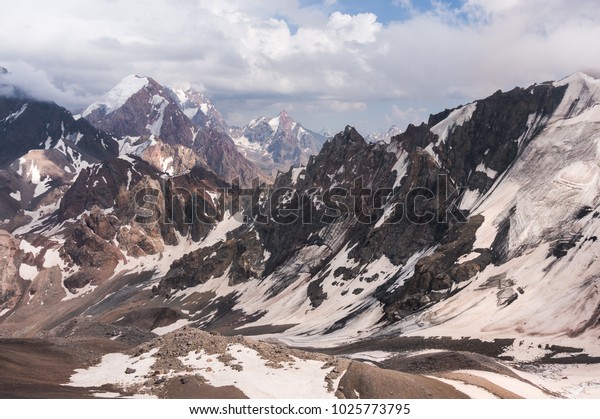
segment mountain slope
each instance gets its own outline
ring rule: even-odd
[[[600,295],[597,240],[600,228],[600,80],[578,72],[562,81],[512,89],[432,116],[420,126],[411,125],[388,143],[370,144],[351,126],[325,143],[318,155],[309,158],[305,165],[280,174],[272,187],[238,188],[199,165],[173,178],[135,156],[122,155],[83,169],[50,214],[27,213],[33,219],[1,237],[7,277],[2,277],[1,328],[12,336],[65,336],[74,331],[89,336],[135,331],[141,342],[187,325],[229,335],[258,335],[296,346],[322,347],[329,351],[365,352],[364,359],[383,357],[387,366],[412,364],[401,351],[420,349],[450,350],[468,366],[461,370],[450,366],[444,381],[462,378],[474,360],[458,353],[466,350],[538,368],[548,363],[594,363],[600,356],[598,341]],[[414,366],[428,369],[428,355]],[[5,180],[10,185],[17,180],[15,169]],[[518,380],[519,373],[503,370],[502,374]],[[278,124],[292,126],[281,117]]]
[[[26,98],[0,97],[0,175],[2,179],[0,190],[0,219],[5,220],[8,230],[13,229],[31,215],[23,214],[22,211],[35,211],[42,207],[55,205],[66,189],[82,169],[88,166],[118,155],[120,146],[115,138],[95,128],[83,119],[76,119],[65,109],[53,103],[38,101]],[[21,212],[22,217],[16,217]]]
[[[257,230],[268,256],[260,283],[232,287],[238,306],[248,316],[262,316],[253,325],[294,325],[284,333],[296,342],[313,340],[299,337],[305,334],[324,333],[334,340],[355,335],[357,329],[375,332],[383,325],[378,323],[383,317],[392,323],[423,324],[421,310],[452,301],[460,308],[465,291],[457,292],[475,281],[482,284],[502,265],[522,256],[524,252],[541,252],[553,267],[566,263],[561,254],[595,236],[593,226],[587,235],[569,231],[567,221],[585,213],[593,225],[597,195],[594,168],[584,161],[595,158],[595,136],[585,136],[582,126],[595,133],[595,104],[594,81],[582,74],[559,83],[538,85],[495,95],[458,109],[432,116],[428,125],[411,126],[388,145],[368,145],[352,128],[328,142],[318,156],[310,161],[306,169],[294,170],[279,178],[276,187],[288,189],[283,199],[271,197],[277,204],[270,207],[289,210],[300,208],[314,216],[309,224],[291,216],[290,221],[267,224],[256,223],[246,228]],[[532,183],[531,189],[550,193],[542,186],[557,166],[553,159],[560,161],[559,178],[578,172],[589,173],[574,183],[593,182],[582,192],[588,200],[583,202],[572,193],[560,196],[561,205],[540,200],[539,208],[558,208],[551,218],[535,212],[540,227],[532,227],[512,217],[527,219],[510,201],[520,189],[515,187],[518,167],[528,167],[527,180]],[[582,281],[574,275],[573,280],[584,285],[580,310],[566,322],[570,327],[562,332],[552,326],[547,335],[562,335],[566,340],[593,327],[597,302],[592,291],[594,280]],[[362,186],[394,193],[380,208],[361,208],[349,197],[327,202],[327,193],[333,186],[347,190],[359,187],[354,181],[362,177]],[[525,317],[513,304],[521,298],[514,279],[509,279],[507,288],[496,289],[494,303],[481,306]],[[558,126],[563,127],[581,144],[570,162],[550,144],[562,144],[565,134],[556,138]],[[437,199],[407,200],[416,187],[444,193]],[[194,292],[225,292],[215,281],[195,285]],[[503,329],[497,335],[517,336],[523,328],[512,321],[511,331]],[[547,302],[548,309],[557,316],[564,311],[559,304]],[[546,156],[544,167],[527,159],[529,155]],[[579,115],[571,110],[577,96],[584,104]],[[482,207],[483,198],[496,213],[472,210]],[[177,288],[190,286],[167,279],[165,285]],[[360,222],[356,215],[359,208],[369,222]],[[323,215],[331,214],[335,222],[323,223]],[[586,259],[593,258],[593,252],[581,251]],[[280,311],[274,301],[287,301]],[[548,252],[548,246],[558,246],[559,252]],[[214,277],[229,274],[222,269]],[[531,334],[540,334],[541,330],[533,328]],[[256,208],[254,214],[265,214]]]
[[[599,225],[597,219],[600,191],[597,160],[600,119],[597,111],[600,100],[600,81],[579,72],[551,86],[554,90],[563,92],[562,100],[552,113],[540,111],[528,113],[525,133],[514,140],[519,158],[503,172],[496,174],[491,162],[479,168],[497,179],[489,192],[468,189],[463,197],[471,211],[484,217],[485,221],[477,232],[473,253],[466,253],[463,260],[472,259],[480,249],[491,248],[496,256],[495,263],[473,278],[472,282],[456,297],[415,318],[407,319],[403,323],[423,322],[432,326],[441,324],[447,333],[455,334],[458,327],[483,336],[496,335],[561,336],[567,340],[579,337],[592,346],[597,344],[595,332],[599,315],[597,294],[598,276],[596,241]],[[464,313],[460,317],[480,320],[467,326],[456,318],[456,312]],[[470,306],[469,311],[459,308],[458,304]]]
[[[60,147],[59,142],[63,140],[64,145],[92,160],[99,161],[118,154],[118,145],[113,137],[96,129],[85,120],[74,118],[69,111],[53,103],[36,101],[31,99],[1,97],[0,102],[0,168],[5,168],[21,156],[34,149],[48,149]]]

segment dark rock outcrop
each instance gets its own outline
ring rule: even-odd
[[[55,148],[59,140],[63,139],[66,145],[74,150],[75,154],[79,154],[81,159],[91,162],[98,162],[118,155],[118,145],[115,138],[95,128],[85,119],[74,119],[70,112],[54,103],[37,101],[30,99],[0,97],[0,168],[5,168],[30,150]]]

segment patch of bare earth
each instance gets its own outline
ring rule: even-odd
[[[338,391],[336,395],[340,398],[355,399],[359,398],[364,399],[462,399],[468,398],[465,394],[446,384],[434,379],[418,375],[383,369],[360,362],[353,361],[340,381]]]
[[[89,389],[69,387],[64,385],[69,382],[70,376],[76,368],[84,368],[94,363],[104,353],[115,351],[124,347],[109,340],[102,342],[97,340],[82,342],[59,340],[54,341],[37,339],[0,339],[0,398],[79,398],[90,397]]]

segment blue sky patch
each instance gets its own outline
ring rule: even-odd
[[[353,0],[338,0],[328,6],[324,0],[301,0],[300,4],[306,7],[316,7],[328,9],[332,11],[339,11],[347,14],[372,13],[378,17],[378,21],[386,24],[396,21],[404,21],[410,19],[414,13],[420,13],[435,9],[437,3],[452,9],[460,9],[464,4],[466,0],[418,0],[404,1],[400,0],[392,1],[375,1]]]

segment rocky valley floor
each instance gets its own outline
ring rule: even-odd
[[[0,339],[0,398],[301,398],[305,399],[328,398],[414,398],[595,398],[600,396],[600,359],[582,356],[575,348],[554,347],[550,355],[532,362],[517,362],[497,359],[513,343],[511,339],[484,342],[473,339],[423,338],[390,338],[370,339],[334,348],[314,350],[292,348],[281,344],[273,337],[263,340],[241,336],[226,336],[186,326],[161,336],[136,334],[129,339],[121,332],[103,337],[84,336],[92,323],[76,329],[70,336],[44,339]]]

